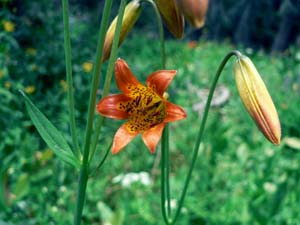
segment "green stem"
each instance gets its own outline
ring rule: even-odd
[[[200,145],[204,131],[205,126],[207,119],[209,110],[213,96],[217,83],[225,65],[232,56],[240,57],[241,53],[235,50],[236,51],[232,51],[226,55],[219,66],[219,67],[214,77],[212,85],[210,90],[209,93],[205,107],[203,116],[196,141],[193,151],[192,160],[184,185],[176,212],[174,218],[171,223],[171,224],[175,224],[176,221],[180,213],[186,194],[187,190],[191,177],[195,164],[199,150]]]
[[[165,179],[166,185],[166,191],[167,203],[167,207],[168,217],[172,216],[171,215],[171,203],[170,186],[170,165],[169,148],[169,127],[167,124],[164,130],[163,142],[162,140],[162,142],[164,147],[165,153],[165,169],[166,175]]]
[[[169,168],[170,170],[169,155],[169,129],[168,125],[164,128],[163,135],[161,145],[162,147],[161,152],[162,150],[161,167],[161,205],[162,215],[164,220],[166,224],[168,224],[172,221],[170,220],[171,216],[171,206],[170,183],[170,175]],[[153,7],[157,18],[157,21],[159,30],[161,50],[161,65],[162,69],[166,69],[166,64],[165,43],[163,25],[161,17],[158,9],[156,3],[152,0],[144,0],[150,3]]]
[[[165,45],[164,32],[162,19],[160,13],[156,4],[153,0],[145,0],[145,1],[150,3],[153,7],[157,18],[157,20],[159,31],[160,38],[161,52],[161,68],[164,69],[166,68],[166,62]]]
[[[69,23],[68,0],[62,0],[63,13],[64,33],[64,46],[65,52],[66,68],[67,86],[67,90],[69,109],[69,113],[70,127],[73,145],[75,155],[80,159],[80,155],[81,155],[77,136],[75,120],[75,114],[73,86],[72,70],[71,55],[70,33],[69,28]]]
[[[77,192],[75,210],[74,221],[74,225],[80,225],[81,223],[81,219],[84,205],[86,189],[88,178],[88,164],[83,164],[80,171],[78,182],[78,188]]]
[[[171,213],[170,196],[169,171],[169,133],[168,124],[163,131],[162,141],[161,145],[162,147],[161,152],[162,150],[161,157],[161,206],[163,218],[166,224],[170,224]]]
[[[79,177],[77,194],[74,218],[74,225],[80,225],[85,198],[87,182],[88,181],[89,165],[89,158],[90,142],[94,115],[96,100],[96,96],[97,88],[99,84],[101,67],[102,65],[102,60],[101,60],[106,32],[113,0],[106,0],[105,3],[100,28],[98,40],[96,57],[95,62],[95,66],[93,71],[92,86],[90,94],[89,102],[88,115],[86,130],[85,141],[83,153],[83,157],[82,164]]]
[[[113,143],[112,141],[111,143],[106,150],[104,155],[102,159],[98,165],[93,169],[94,170],[90,172],[90,176],[93,176],[97,171],[98,170],[100,169],[106,160],[106,159],[108,156]]]
[[[117,55],[118,46],[119,42],[122,25],[123,18],[127,0],[121,0],[120,6],[119,9],[118,16],[115,33],[113,40],[111,52],[109,60],[108,68],[106,73],[104,85],[103,90],[102,98],[108,95],[110,87],[113,74],[114,67]],[[99,116],[96,123],[95,132],[92,143],[90,158],[90,160],[92,159],[96,149],[98,142],[101,129],[104,119],[102,116]]]

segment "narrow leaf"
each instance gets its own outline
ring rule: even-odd
[[[23,96],[25,100],[25,105],[31,119],[37,130],[45,142],[46,142],[50,149],[52,149],[57,156],[65,162],[74,166],[79,169],[80,163],[78,159],[74,154],[66,141],[59,131],[57,129],[45,116],[32,102],[25,94],[24,92],[20,91]]]
[[[30,189],[29,188],[29,175],[26,173],[24,173],[20,175],[17,180],[14,188],[13,193],[15,197],[14,202],[16,202],[28,194]]]

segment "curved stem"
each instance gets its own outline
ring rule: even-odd
[[[90,176],[92,176],[96,173],[98,169],[100,169],[106,160],[106,159],[108,156],[113,143],[112,141],[111,143],[108,148],[107,148],[103,157],[99,164],[98,163],[97,167],[94,168],[93,171],[90,172]]]
[[[69,114],[70,128],[73,145],[74,150],[73,150],[78,159],[80,159],[81,154],[78,141],[76,129],[75,116],[74,98],[73,87],[72,69],[71,54],[70,32],[69,29],[69,13],[68,9],[69,7],[68,0],[62,0],[63,15],[64,31],[64,46],[65,52],[66,68],[67,86],[67,90],[69,109]]]
[[[199,150],[200,145],[204,131],[205,126],[208,115],[208,114],[213,96],[216,86],[217,83],[225,65],[232,56],[240,57],[241,53],[238,51],[234,50],[234,51],[229,52],[224,58],[219,66],[219,67],[213,79],[212,85],[210,90],[209,93],[205,107],[203,116],[198,133],[198,134],[194,147],[193,151],[192,160],[184,185],[183,190],[181,194],[177,210],[176,211],[175,215],[171,223],[171,224],[175,224],[176,221],[180,213],[186,194],[187,190],[190,180],[195,164]]]
[[[107,29],[109,17],[113,0],[106,0],[105,3],[100,27],[99,36],[97,47],[96,60],[95,67],[93,71],[92,88],[90,94],[88,113],[88,117],[86,129],[85,141],[83,153],[83,158],[78,183],[78,188],[77,192],[75,209],[74,220],[74,225],[81,225],[81,220],[84,203],[87,183],[88,179],[89,165],[89,156],[90,142],[94,113],[95,105],[96,93],[100,78],[100,74],[102,62],[101,60],[104,42],[106,30]]]
[[[108,68],[107,69],[105,79],[103,90],[102,98],[108,95],[110,87],[113,74],[114,67],[117,55],[118,46],[119,42],[122,25],[126,3],[128,1],[124,0],[121,0],[116,27],[115,34],[113,40],[111,52],[109,60]],[[95,132],[92,143],[90,158],[90,160],[92,159],[96,149],[98,142],[101,129],[104,119],[103,117],[99,115],[97,119],[95,130]]]
[[[166,59],[165,48],[165,44],[164,33],[163,24],[160,13],[156,4],[153,0],[145,0],[145,1],[150,3],[153,7],[154,8],[157,19],[158,26],[159,30],[160,39],[161,51],[161,69],[165,69],[166,67]]]

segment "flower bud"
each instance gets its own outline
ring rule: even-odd
[[[132,0],[131,2],[127,4],[124,13],[124,15],[121,28],[119,41],[118,46],[120,46],[123,41],[132,28],[139,17],[141,13],[141,5],[139,0]],[[110,26],[107,31],[105,40],[102,61],[106,61],[109,57],[111,52],[112,44],[115,33],[118,16],[117,16],[112,22]]]
[[[179,9],[175,1],[177,0],[155,0],[155,2],[165,22],[166,26],[171,33],[177,38],[181,38],[183,37],[184,27],[184,18]]]
[[[177,0],[177,2],[178,6],[184,15],[185,17],[192,26],[196,28],[200,28],[204,26],[205,22],[205,18],[208,7],[208,0]]]
[[[251,116],[259,128],[267,139],[272,143],[277,145],[280,144],[281,133],[281,129],[279,120],[277,112],[272,100],[266,87],[254,65],[250,59],[246,56],[242,56],[236,61],[234,69],[235,77],[237,86],[239,93],[244,105]]]

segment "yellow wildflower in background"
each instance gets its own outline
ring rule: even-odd
[[[35,48],[32,48],[30,47],[26,49],[26,54],[33,56],[36,55],[37,51]]]
[[[67,84],[65,80],[60,80],[60,84],[63,90],[63,92],[66,92],[67,90],[68,85]]]
[[[31,94],[35,92],[36,91],[36,87],[32,85],[29,86],[28,85],[25,89],[25,91],[27,94]]]
[[[15,23],[12,22],[7,20],[3,20],[2,23],[3,27],[5,31],[11,33],[9,32],[14,32],[15,30]]]
[[[35,64],[31,64],[30,67],[31,71],[37,71],[38,70],[38,66]]]
[[[0,79],[4,77],[5,74],[3,69],[1,69],[0,72]]]
[[[10,89],[12,85],[11,86],[11,82],[7,81],[6,81],[4,85],[6,89]]]
[[[89,73],[90,73],[93,67],[93,64],[90,62],[84,62],[82,65],[82,67],[84,71],[84,72]]]

